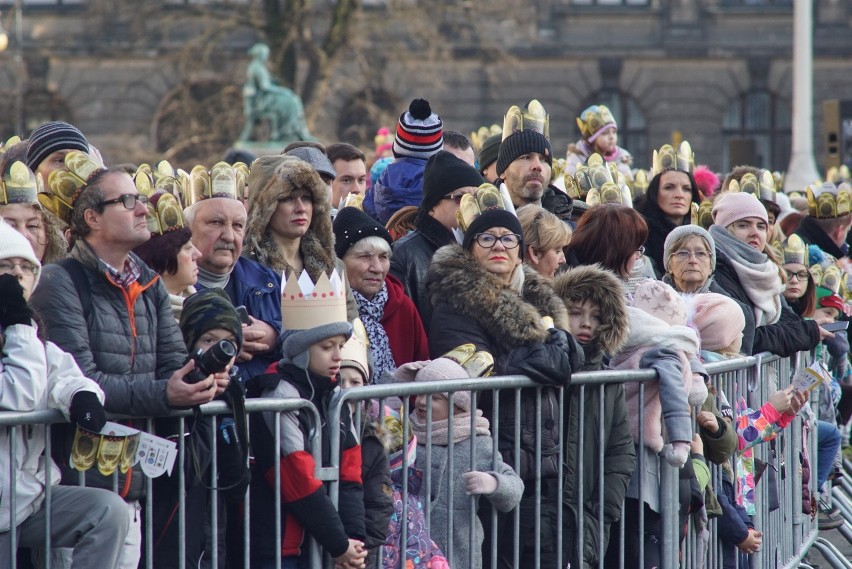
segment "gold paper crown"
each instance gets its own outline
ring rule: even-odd
[[[339,208],[348,207],[354,207],[362,211],[363,211],[363,207],[364,195],[361,193],[357,194],[349,192],[342,202]]]
[[[647,171],[643,169],[638,169],[634,172],[633,179],[633,198],[635,199],[646,194],[650,182]]]
[[[364,325],[359,317],[352,321],[353,329],[353,334],[344,346],[340,354],[341,360],[341,367],[349,366],[358,369],[364,376],[365,384],[369,382],[371,375],[369,361],[369,339]]]
[[[71,216],[74,204],[93,176],[97,173],[104,170],[103,166],[96,163],[88,154],[78,151],[71,151],[65,156],[64,161],[67,170],[55,170],[50,173],[46,190],[38,195],[38,199],[41,205],[67,223],[70,223]]]
[[[245,181],[239,188],[237,183],[238,177],[242,178],[242,174],[238,174],[236,169],[225,162],[217,162],[209,172],[201,165],[194,166],[183,185],[184,206],[189,206],[205,199],[214,198],[224,198],[239,199],[239,196],[243,196],[245,191]]]
[[[21,142],[21,138],[17,135],[13,135],[4,143],[0,144],[0,155],[4,154],[10,147]]]
[[[783,265],[792,263],[807,266],[809,265],[809,257],[807,244],[797,234],[791,234],[784,243],[782,250]]]
[[[688,172],[692,174],[694,170],[694,154],[691,147],[687,141],[683,141],[676,151],[670,144],[665,144],[658,150],[654,150],[653,154],[651,176],[655,176],[666,170],[678,170]]]
[[[841,281],[839,294],[844,301],[848,301],[852,300],[852,292],[851,294],[847,284],[848,278],[848,273],[843,270],[841,277]]]
[[[849,182],[851,177],[849,167],[844,164],[839,167],[834,166],[829,169],[826,174],[826,180],[838,185],[844,182]]]
[[[490,127],[482,126],[476,131],[470,133],[470,138],[475,154],[478,155],[485,141],[490,137],[494,135],[498,135],[502,133],[502,130],[500,126],[496,124],[492,124]]]
[[[181,205],[176,197],[170,193],[163,191],[156,191],[149,196],[146,217],[148,227],[152,234],[162,235],[181,228],[185,227]]]
[[[456,362],[464,368],[470,377],[486,377],[492,374],[494,364],[493,356],[488,352],[482,351],[477,351],[474,344],[469,343],[458,346],[441,356]]]
[[[818,285],[822,278],[823,271],[823,267],[819,263],[810,266],[809,271],[813,280],[815,285]]]
[[[815,285],[820,286],[829,290],[836,294],[839,293],[842,280],[842,276],[840,268],[836,265],[832,264],[823,268],[818,280],[815,275],[814,277]]]
[[[591,206],[599,204],[619,204],[633,207],[629,189],[622,175],[622,184],[617,183],[616,179],[600,154],[594,153],[588,159],[585,166],[578,167],[575,176],[578,185],[582,190],[587,188],[585,199],[586,203]]]
[[[580,116],[575,120],[581,133],[582,138],[587,139],[607,124],[615,124],[615,119],[608,107],[601,105],[592,105],[583,111]]]
[[[250,167],[246,164],[242,162],[235,162],[232,167],[236,174],[236,180],[237,192],[238,198],[240,195],[242,200],[248,200],[248,181],[250,174]]]
[[[713,201],[709,199],[704,199],[698,207],[695,224],[700,226],[707,230],[713,225],[712,211],[713,205]]]
[[[38,204],[38,194],[41,188],[40,181],[23,162],[15,161],[0,181],[0,205],[17,204]]]
[[[529,103],[525,109],[521,109],[517,106],[510,107],[504,118],[502,133],[502,140],[506,140],[512,133],[531,130],[539,133],[549,140],[549,117],[544,108],[538,100],[534,99]]]
[[[486,183],[479,186],[475,194],[466,194],[462,197],[457,215],[457,219],[460,231],[465,232],[472,222],[483,213],[488,210],[499,209],[507,209],[504,198],[499,189],[490,183]]]
[[[772,250],[776,259],[782,259],[784,256],[784,244],[780,241],[771,241],[767,242],[767,246]]]
[[[839,188],[830,182],[825,182],[820,187],[809,186],[806,192],[809,208],[809,215],[815,218],[824,219],[841,217],[852,211],[852,195],[848,186],[843,183]]]
[[[304,330],[327,324],[347,321],[346,314],[346,302],[345,289],[340,277],[336,270],[332,271],[331,277],[322,272],[315,285],[307,271],[303,270],[297,278],[294,272],[287,278],[282,293],[282,322],[284,330]]]
[[[762,170],[759,177],[751,173],[747,173],[742,176],[739,181],[735,180],[731,180],[728,187],[728,192],[739,192],[752,194],[759,199],[771,201],[775,201],[776,193],[775,179],[769,170]]]

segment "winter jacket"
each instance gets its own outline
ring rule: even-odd
[[[224,289],[234,306],[245,306],[249,315],[270,325],[279,337],[281,332],[281,280],[273,270],[245,257],[241,257],[232,270],[228,283]],[[255,376],[265,373],[270,364],[279,360],[281,355],[278,341],[267,353],[256,355],[251,360],[239,363],[240,377],[244,382]],[[200,282],[196,285],[199,291],[206,289]]]
[[[430,534],[448,558],[452,547],[452,568],[457,569],[479,569],[482,565],[481,549],[484,538],[483,528],[475,509],[471,512],[471,497],[464,492],[464,481],[461,474],[473,470],[489,473],[497,478],[497,488],[495,492],[482,498],[487,499],[498,512],[508,512],[517,506],[524,491],[524,484],[512,468],[503,462],[499,454],[493,455],[493,439],[489,436],[475,436],[473,455],[469,438],[455,443],[453,447],[453,471],[448,471],[450,446],[431,444],[431,459]],[[416,467],[425,471],[427,464],[425,441],[421,441],[417,448]],[[473,531],[475,547],[473,565],[469,563],[470,555],[471,531]],[[449,527],[449,510],[453,511],[453,527]],[[453,490],[450,496],[449,477],[453,479]],[[477,509],[480,500],[478,496],[476,502]]]
[[[571,175],[574,175],[578,166],[586,163],[589,156],[595,152],[592,144],[589,144],[586,140],[582,139],[573,144],[569,144],[568,150],[566,156],[565,172]],[[625,149],[617,145],[611,154],[602,156],[606,162],[615,162],[619,171],[625,175],[628,179],[632,179],[632,173],[630,167],[632,163],[632,155]]]
[[[254,377],[249,383],[249,395],[253,397],[298,398],[309,400],[318,410],[322,424],[322,466],[330,466],[329,436],[331,427],[340,429],[341,449],[338,463],[340,479],[338,508],[333,506],[324,483],[315,477],[315,462],[310,446],[310,432],[313,426],[298,411],[280,414],[280,491],[282,514],[281,552],[275,552],[274,493],[275,473],[275,412],[251,415],[251,441],[255,458],[251,481],[251,528],[252,558],[258,560],[270,560],[277,556],[292,557],[306,553],[305,533],[311,534],[332,557],[340,557],[348,548],[348,538],[364,540],[366,536],[362,478],[361,447],[353,430],[349,414],[345,413],[339,425],[328,425],[327,418],[332,396],[338,387],[335,380],[313,374],[290,364],[278,364],[271,369],[269,374]]]
[[[840,259],[845,256],[844,252],[838,247],[818,224],[815,219],[810,216],[806,216],[802,220],[799,226],[794,233],[800,237],[808,245],[816,245],[825,253],[832,256],[836,259]]]
[[[366,192],[363,206],[366,213],[385,225],[394,213],[405,206],[419,206],[422,200],[422,187],[424,170],[427,161],[419,158],[407,157],[401,157],[388,165],[374,185]]]
[[[453,234],[425,211],[420,210],[415,220],[415,230],[394,243],[392,247],[393,253],[391,258],[389,274],[401,281],[406,295],[412,300],[420,315],[424,330],[429,331],[432,310],[432,306],[426,295],[426,275],[434,254],[439,248],[456,242]]]
[[[749,530],[755,527],[743,508],[736,504],[736,493],[732,482],[727,472],[722,470],[722,492],[717,494],[723,513],[717,524],[719,540],[722,547],[724,569],[733,569],[737,567],[744,569],[750,567],[747,556],[739,551],[736,546],[748,537]]]
[[[0,365],[0,411],[25,412],[59,409],[68,420],[71,400],[78,391],[91,391],[103,404],[104,394],[97,384],[83,375],[73,358],[50,342],[41,343],[33,326],[18,324],[3,329],[4,340]],[[60,472],[52,460],[44,454],[46,441],[43,428],[18,428],[15,434],[15,455],[12,456],[10,429],[3,427],[0,431],[0,523],[0,532],[7,532],[11,526],[11,485],[10,472],[15,472],[16,524],[19,525],[42,507],[47,470],[51,468],[51,485],[59,484]]]
[[[368,551],[367,568],[373,568],[378,566],[380,556],[379,549],[386,541],[391,517],[394,512],[388,455],[382,440],[381,428],[376,420],[367,419],[361,438],[362,472],[366,535],[364,543]]]
[[[546,210],[555,215],[567,223],[570,222],[573,211],[573,200],[562,190],[551,184],[545,189],[541,199],[541,206]]]
[[[409,362],[429,359],[428,337],[420,321],[420,317],[412,301],[405,294],[402,283],[391,275],[387,275],[385,280],[388,293],[388,297],[380,323],[386,332],[393,357],[397,367]]]
[[[819,332],[818,325],[812,321],[805,321],[794,313],[786,304],[782,296],[782,306],[780,318],[777,323],[761,326],[755,328],[753,347],[752,353],[770,352],[783,357],[788,357],[800,351],[808,351],[814,348],[819,342]],[[726,255],[717,249],[717,262],[714,280],[725,292],[729,296],[741,303],[754,308],[734,269]]]

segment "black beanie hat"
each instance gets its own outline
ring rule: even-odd
[[[62,150],[76,150],[89,153],[89,143],[79,129],[65,122],[53,121],[41,125],[32,131],[27,143],[27,165],[32,171],[36,170],[43,160],[47,158],[51,153]]]
[[[498,157],[498,153],[502,140],[502,134],[494,134],[486,139],[483,143],[479,153],[478,160],[480,171],[483,171],[496,161]],[[494,182],[492,180],[488,182]]]
[[[424,211],[429,211],[445,196],[455,190],[465,187],[478,187],[486,182],[476,169],[447,151],[440,151],[428,159],[424,170],[422,187],[423,197],[419,208]]]
[[[241,321],[229,297],[222,289],[214,288],[209,288],[194,294],[185,299],[179,321],[179,325],[188,351],[192,352],[195,344],[205,332],[215,329],[224,329],[233,333],[236,339],[237,349],[241,348],[243,338]]]
[[[494,227],[503,227],[520,236],[519,249],[519,256],[523,260],[525,247],[522,227],[516,215],[504,209],[492,209],[484,212],[469,225],[464,235],[462,246],[464,250],[470,250],[474,241],[474,236]]]
[[[335,237],[335,254],[342,259],[351,246],[361,239],[371,236],[379,236],[392,245],[392,237],[385,227],[362,211],[354,207],[348,206],[339,210],[333,222],[333,230]]]
[[[497,160],[497,174],[502,175],[513,161],[522,155],[535,152],[544,156],[547,163],[552,167],[552,152],[549,140],[541,133],[532,130],[517,131],[504,139],[500,145]]]

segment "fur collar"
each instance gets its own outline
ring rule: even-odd
[[[548,282],[533,270],[522,265],[525,275],[523,294],[519,295],[482,267],[458,245],[449,245],[439,249],[435,254],[427,275],[426,288],[430,301],[433,305],[440,300],[446,301],[460,313],[477,322],[488,331],[503,349],[509,350],[519,345],[545,341],[549,336],[541,321],[542,316],[551,316],[558,328],[568,330],[567,310]]]
[[[274,214],[279,201],[288,197],[297,189],[307,190],[313,196],[313,210],[310,227],[300,241],[300,250],[305,268],[314,280],[323,272],[329,273],[335,268],[334,241],[330,211],[330,194],[328,188],[313,168],[307,163],[300,160],[284,160],[277,166],[265,185],[257,190],[248,218],[244,242],[244,248],[247,256],[278,272],[291,269],[284,259],[268,229],[270,220]]]
[[[436,248],[451,244],[456,242],[453,233],[445,228],[443,225],[431,216],[425,210],[420,209],[415,219],[414,224],[416,229],[435,245]]]

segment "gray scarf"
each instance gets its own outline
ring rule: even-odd
[[[366,330],[370,345],[370,354],[372,361],[373,374],[371,383],[381,376],[384,371],[393,372],[396,368],[386,332],[381,324],[385,306],[389,297],[386,281],[379,292],[370,301],[353,288],[352,292],[358,306],[359,315]]]
[[[701,294],[711,292],[710,288],[713,282],[713,276],[711,275],[698,289],[688,294]],[[676,286],[671,274],[672,273],[667,273],[663,276],[662,280],[664,283],[669,285],[677,291],[682,293],[685,292],[681,290]]]

